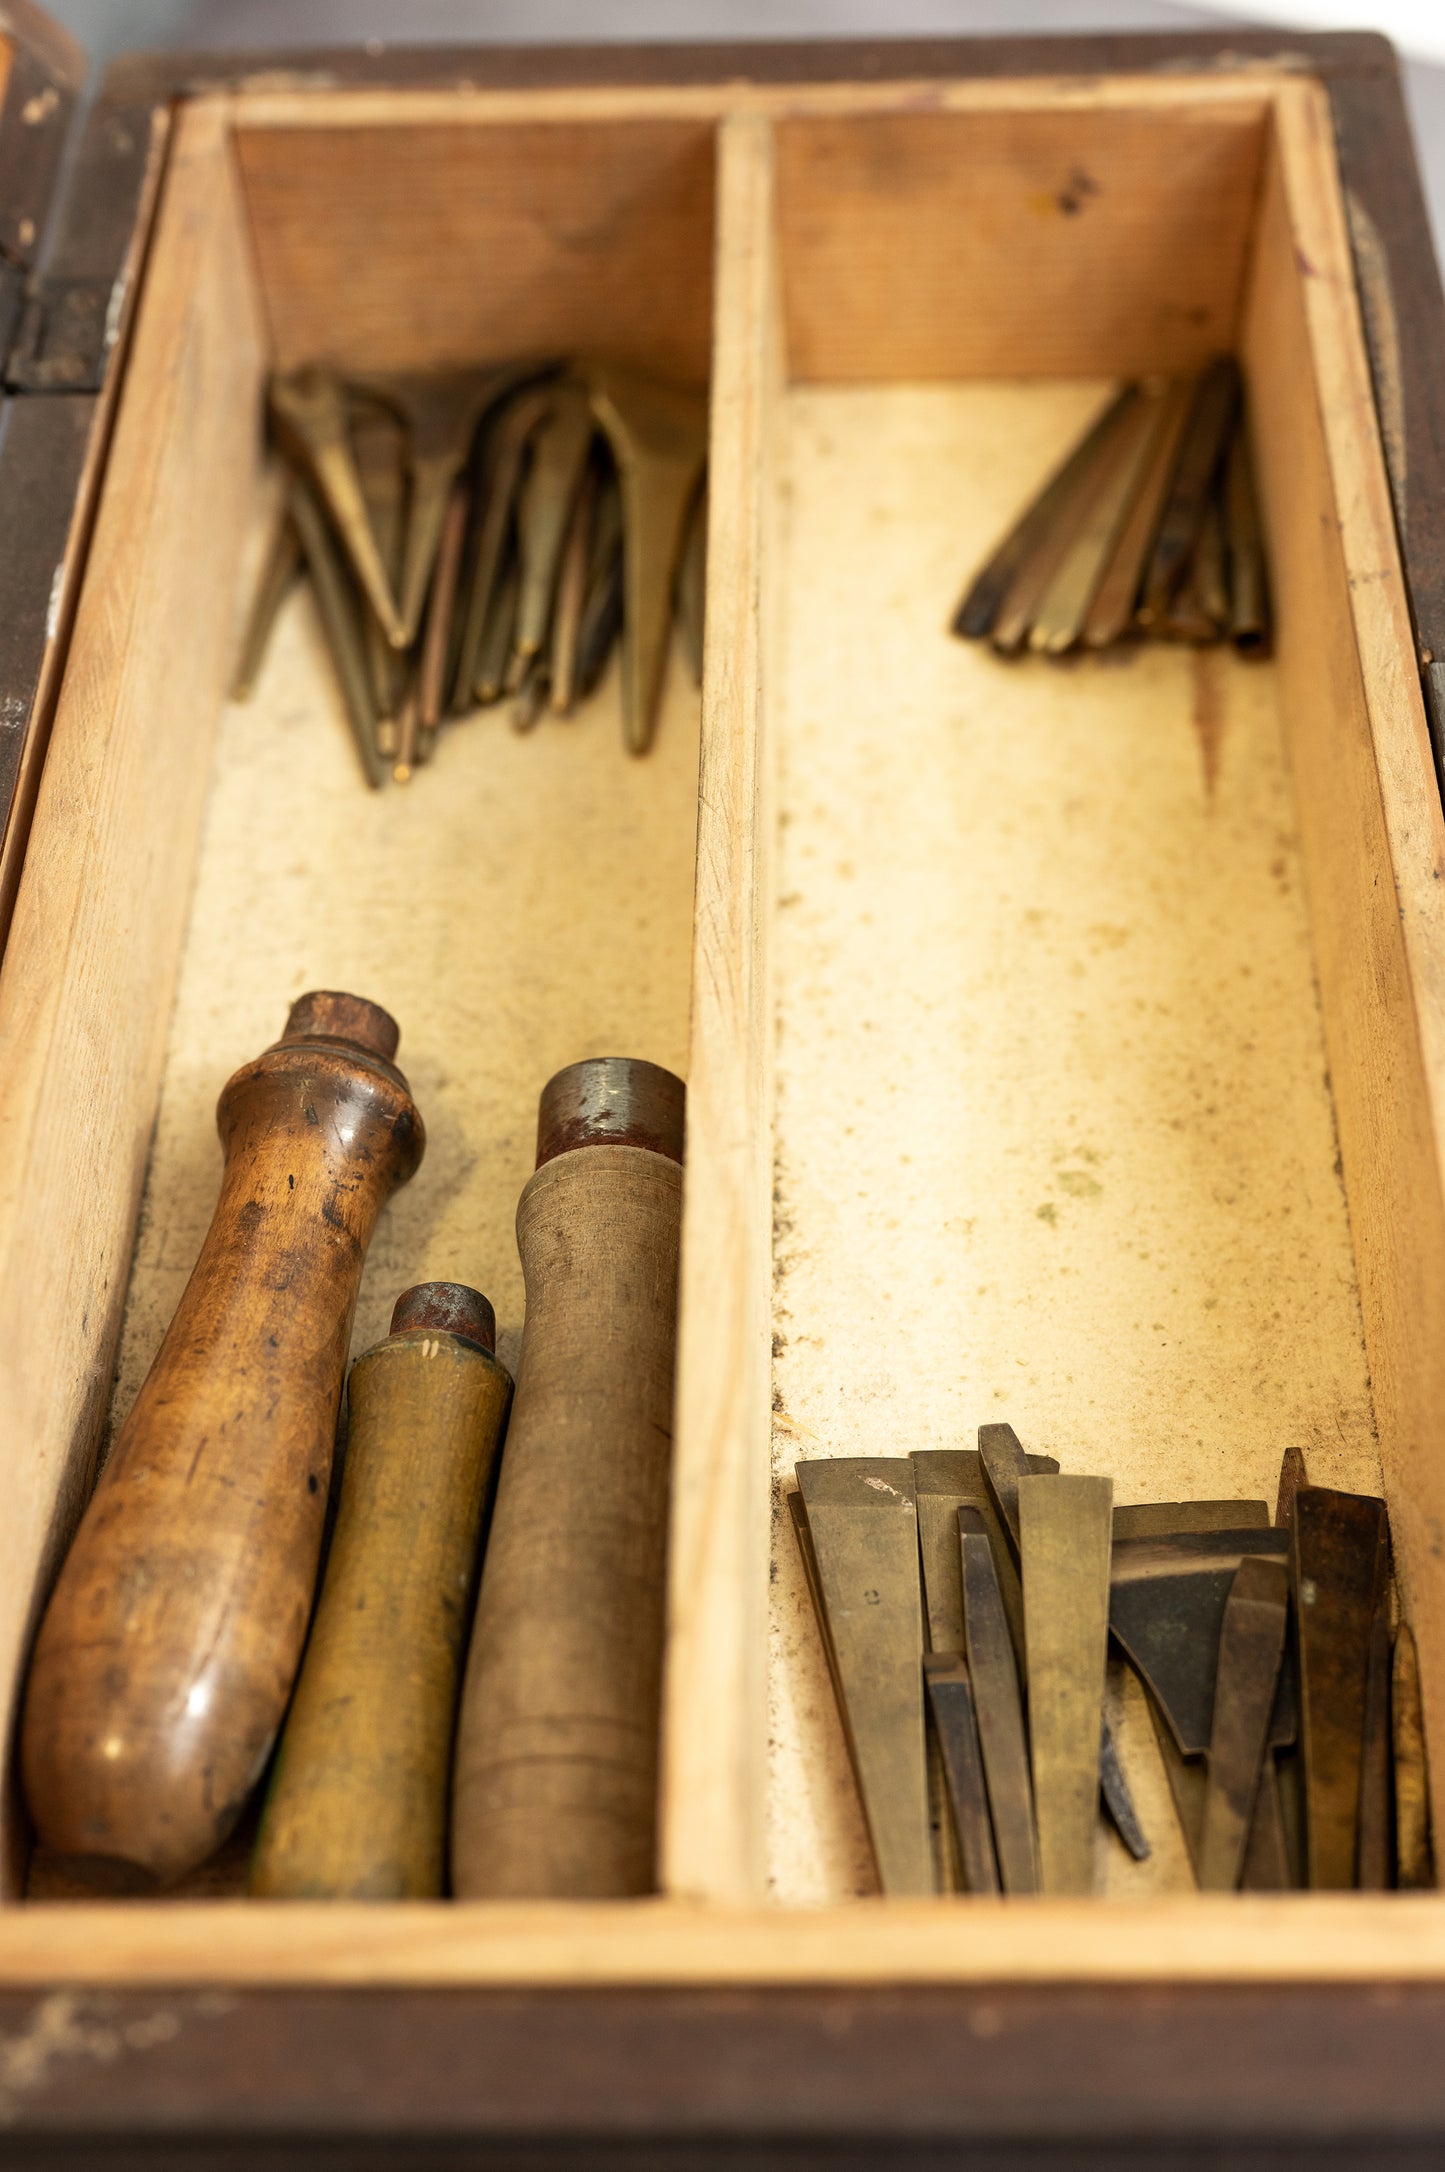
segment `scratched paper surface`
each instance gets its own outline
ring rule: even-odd
[[[1100,403],[1103,385],[802,389],[789,394],[782,625],[777,951],[776,1472],[804,1457],[973,1446],[980,1421],[1003,1419],[1067,1470],[1111,1472],[1117,1500],[1273,1493],[1282,1449],[1300,1442],[1316,1481],[1377,1489],[1378,1464],[1292,809],[1271,668],[1160,646],[1075,664],[1003,663],[942,631],[966,577]],[[872,1877],[833,1702],[785,1511],[774,1521],[771,1862],[778,1897],[813,1902],[871,1889]]]

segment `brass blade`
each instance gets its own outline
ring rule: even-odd
[[[961,1653],[934,1652],[924,1655],[924,1677],[941,1754],[964,1891],[997,1893],[999,1884],[985,1780],[967,1663]]]
[[[860,1784],[860,1794],[884,1894],[926,1894],[934,1891],[924,1737],[922,1660],[923,1630],[916,1515],[911,1468],[904,1458],[815,1459],[798,1465],[796,1474],[806,1513]]]
[[[1224,502],[1230,608],[1229,631],[1237,651],[1246,656],[1266,656],[1272,643],[1267,564],[1263,545],[1247,423],[1241,418],[1231,444],[1226,471]]]
[[[951,619],[951,631],[960,638],[979,639],[989,637],[1004,601],[1022,569],[1064,513],[1131,394],[1131,386],[1114,395],[1084,435],[1042,487],[974,579]]]
[[[530,439],[551,410],[552,389],[546,384],[513,397],[490,423],[483,446],[478,493],[481,513],[473,552],[453,686],[453,707],[465,707],[482,676],[482,663],[488,631],[495,623],[496,594],[507,558],[518,488]],[[491,682],[500,693],[506,658]]]
[[[1168,407],[1159,392],[1143,388],[1111,444],[1109,465],[1036,611],[1028,642],[1034,651],[1058,655],[1073,647],[1082,634],[1086,618],[1131,507],[1148,470],[1159,432],[1168,420]]]
[[[1276,1527],[1287,1530],[1292,1527],[1295,1500],[1300,1490],[1309,1484],[1304,1455],[1300,1448],[1292,1446],[1285,1450],[1282,1459],[1274,1521]]]
[[[1394,1763],[1396,1874],[1398,1887],[1410,1890],[1431,1889],[1435,1884],[1431,1839],[1427,1773],[1417,1651],[1412,1629],[1402,1622],[1396,1638],[1392,1674],[1392,1724]]]
[[[1231,1585],[1241,1561],[1250,1555],[1285,1561],[1289,1544],[1284,1534],[1265,1526],[1229,1531],[1190,1532],[1120,1540],[1113,1546],[1109,1626],[1169,1720],[1182,1755],[1204,1755],[1209,1745],[1219,1640]],[[1291,1740],[1294,1729],[1293,1697],[1281,1695],[1270,1728],[1271,1741]]]
[[[1147,1861],[1151,1854],[1150,1844],[1138,1816],[1109,1722],[1106,1716],[1101,1729],[1099,1757],[1100,1769],[1100,1792],[1125,1849],[1135,1861]]]
[[[1129,1504],[1113,1508],[1113,1540],[1212,1532],[1253,1527],[1267,1528],[1270,1520],[1266,1502],[1228,1499],[1203,1501]]]
[[[589,373],[593,412],[611,445],[622,489],[625,573],[623,632],[623,707],[626,744],[632,754],[645,754],[654,736],[672,621],[672,599],[686,516],[701,475],[707,448],[708,409],[707,396],[612,366],[599,366]]]
[[[1384,1502],[1378,1499],[1313,1486],[1302,1488],[1295,1500],[1292,1539],[1300,1679],[1308,1876],[1311,1889],[1347,1890],[1355,1883],[1361,1773],[1371,1634],[1387,1568],[1387,1526]]]
[[[355,402],[351,420],[352,449],[368,517],[388,583],[394,590],[400,574],[405,511],[406,477],[405,445],[399,418],[385,403],[368,399]],[[396,651],[372,609],[366,612],[364,638],[378,722],[378,740],[383,753],[387,752],[387,735],[394,738],[403,677]]]
[[[1109,1612],[1112,1480],[1102,1477],[1030,1474],[1017,1479],[1017,1497],[1026,1631],[1029,1726],[1041,1891],[1056,1894],[1083,1894],[1093,1891]]]
[[[329,511],[356,577],[390,640],[397,641],[401,631],[399,615],[371,525],[350,442],[347,396],[339,378],[321,369],[306,369],[271,379],[267,398],[279,437],[309,473]]]
[[[1220,1631],[1207,1769],[1207,1784],[1198,1880],[1204,1890],[1233,1891],[1240,1882],[1284,1649],[1289,1593],[1289,1572],[1284,1562],[1253,1556],[1243,1558],[1231,1584]]]
[[[597,488],[596,466],[589,464],[576,497],[560,563],[550,645],[551,706],[557,714],[569,714],[575,704],[578,639],[586,590],[587,568]]]
[[[1202,520],[1227,446],[1240,400],[1239,372],[1233,358],[1221,357],[1210,364],[1198,380],[1144,582],[1138,616],[1145,626],[1157,626],[1164,620],[1192,556]]]
[[[1123,523],[1085,619],[1082,636],[1086,646],[1096,649],[1111,645],[1130,631],[1140,590],[1176,462],[1179,444],[1193,396],[1193,382],[1178,379],[1168,385],[1145,473]]]
[[[974,1451],[918,1451],[909,1458],[913,1470],[929,1649],[935,1652],[952,1653],[963,1651],[963,1605],[957,1510],[965,1505],[980,1509],[984,1507],[984,1485],[979,1456]]]
[[[467,520],[467,499],[464,487],[454,486],[446,514],[429,597],[418,677],[418,742],[421,759],[426,759],[440,721],[448,645]]]
[[[1069,491],[1063,495],[1050,526],[1039,534],[999,606],[990,637],[994,649],[1000,654],[1016,654],[1025,644],[1042,601],[1112,471],[1117,444],[1128,426],[1139,399],[1137,388],[1129,387],[1121,397]]]
[[[994,1556],[981,1514],[965,1506],[958,1511],[966,1657],[971,1684],[1002,1887],[1007,1894],[1032,1893],[1039,1889],[1033,1801],[1018,1667],[995,1571]]]
[[[589,557],[587,583],[579,625],[576,670],[576,688],[579,699],[591,693],[601,676],[623,620],[624,573],[621,493],[614,469],[605,476],[600,488]]]
[[[1288,1891],[1296,1882],[1292,1874],[1277,1759],[1268,1750],[1262,1760],[1246,1844],[1240,1881],[1242,1891]]]
[[[557,387],[552,409],[533,439],[531,461],[518,503],[517,527],[521,582],[515,640],[517,652],[525,658],[541,653],[550,625],[562,551],[586,468],[593,427],[587,393],[583,386],[565,383]]]
[[[299,481],[292,486],[291,509],[303,549],[323,629],[367,780],[373,788],[380,788],[385,777],[376,741],[376,721],[356,605],[324,518],[310,490]]]

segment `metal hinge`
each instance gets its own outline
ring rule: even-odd
[[[100,391],[107,362],[116,334],[124,282],[111,278],[43,279],[23,300],[17,331],[5,361],[4,379],[7,390],[24,393],[47,392],[92,393]]]

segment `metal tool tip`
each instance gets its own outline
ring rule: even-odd
[[[602,1144],[636,1146],[682,1163],[684,1142],[685,1086],[671,1071],[640,1059],[604,1057],[583,1060],[557,1073],[544,1088],[539,1102],[537,1167],[576,1148]]]
[[[390,1014],[377,1004],[351,994],[334,991],[310,991],[292,1004],[282,1039],[282,1044],[321,1039],[346,1042],[388,1062],[395,1058],[401,1030]]]
[[[494,1309],[485,1295],[471,1287],[454,1282],[436,1281],[414,1285],[399,1296],[392,1313],[390,1332],[394,1336],[414,1329],[449,1333],[474,1344],[490,1354],[495,1354],[496,1328]]]

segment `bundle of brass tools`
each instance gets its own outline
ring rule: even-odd
[[[1113,1504],[1109,1479],[1062,1474],[1053,1458],[1027,1455],[1008,1425],[979,1429],[979,1450],[800,1462],[788,1504],[883,1892],[1088,1893],[1097,1889],[1101,1808],[1135,1861],[1150,1857],[1127,1775],[1140,1744],[1115,1737],[1105,1710],[1110,1642],[1143,1691],[1193,1881],[1203,1890],[1426,1887],[1434,1882],[1416,1643],[1394,1600],[1384,1502],[1310,1486],[1300,1450],[1285,1453],[1276,1522],[1262,1500]]]
[[[463,1898],[605,1898],[653,1889],[677,1285],[681,1216],[684,1086],[671,1073],[643,1061],[615,1058],[579,1062],[553,1077],[540,1099],[536,1169],[518,1203],[517,1230],[527,1294],[519,1376],[469,1651],[455,1754],[451,1866],[454,1891]]]
[[[479,1292],[454,1283],[427,1283],[406,1291],[396,1302],[389,1337],[355,1361],[348,1384],[349,1425],[340,1503],[322,1591],[269,1791],[251,1874],[251,1892],[271,1897],[380,1899],[434,1897],[443,1892],[448,1777],[462,1654],[487,1484],[512,1395],[511,1375],[496,1361],[493,1308]]]
[[[23,1785],[41,1844],[58,1854],[126,1865],[164,1884],[204,1862],[233,1829],[265,1766],[297,1672],[313,1597],[352,1316],[368,1243],[383,1203],[419,1166],[425,1141],[420,1117],[394,1060],[399,1029],[383,1009],[352,995],[313,992],[294,1004],[281,1040],[229,1080],[216,1112],[226,1160],[219,1203],[181,1302],[75,1536],[42,1622],[30,1671],[22,1728]]]
[[[1057,657],[1078,650],[1103,650],[1136,633],[1199,645],[1228,641],[1245,656],[1265,655],[1272,644],[1267,572],[1240,375],[1234,360],[1221,356],[1192,380],[1149,379],[1124,385],[1020,517],[971,584],[953,618],[952,631],[962,638],[988,639],[1000,655],[1031,651]]]
[[[674,617],[695,680],[701,684],[707,395],[613,365],[523,361],[465,373],[347,379],[315,366],[275,376],[269,387],[270,426],[286,472],[241,649],[232,694],[242,700],[254,689],[273,622],[297,573],[306,569],[366,779],[406,781],[432,755],[443,721],[510,698],[513,727],[528,731],[546,711],[566,716],[597,687],[620,633],[624,740],[630,753],[646,754],[656,733]]]

